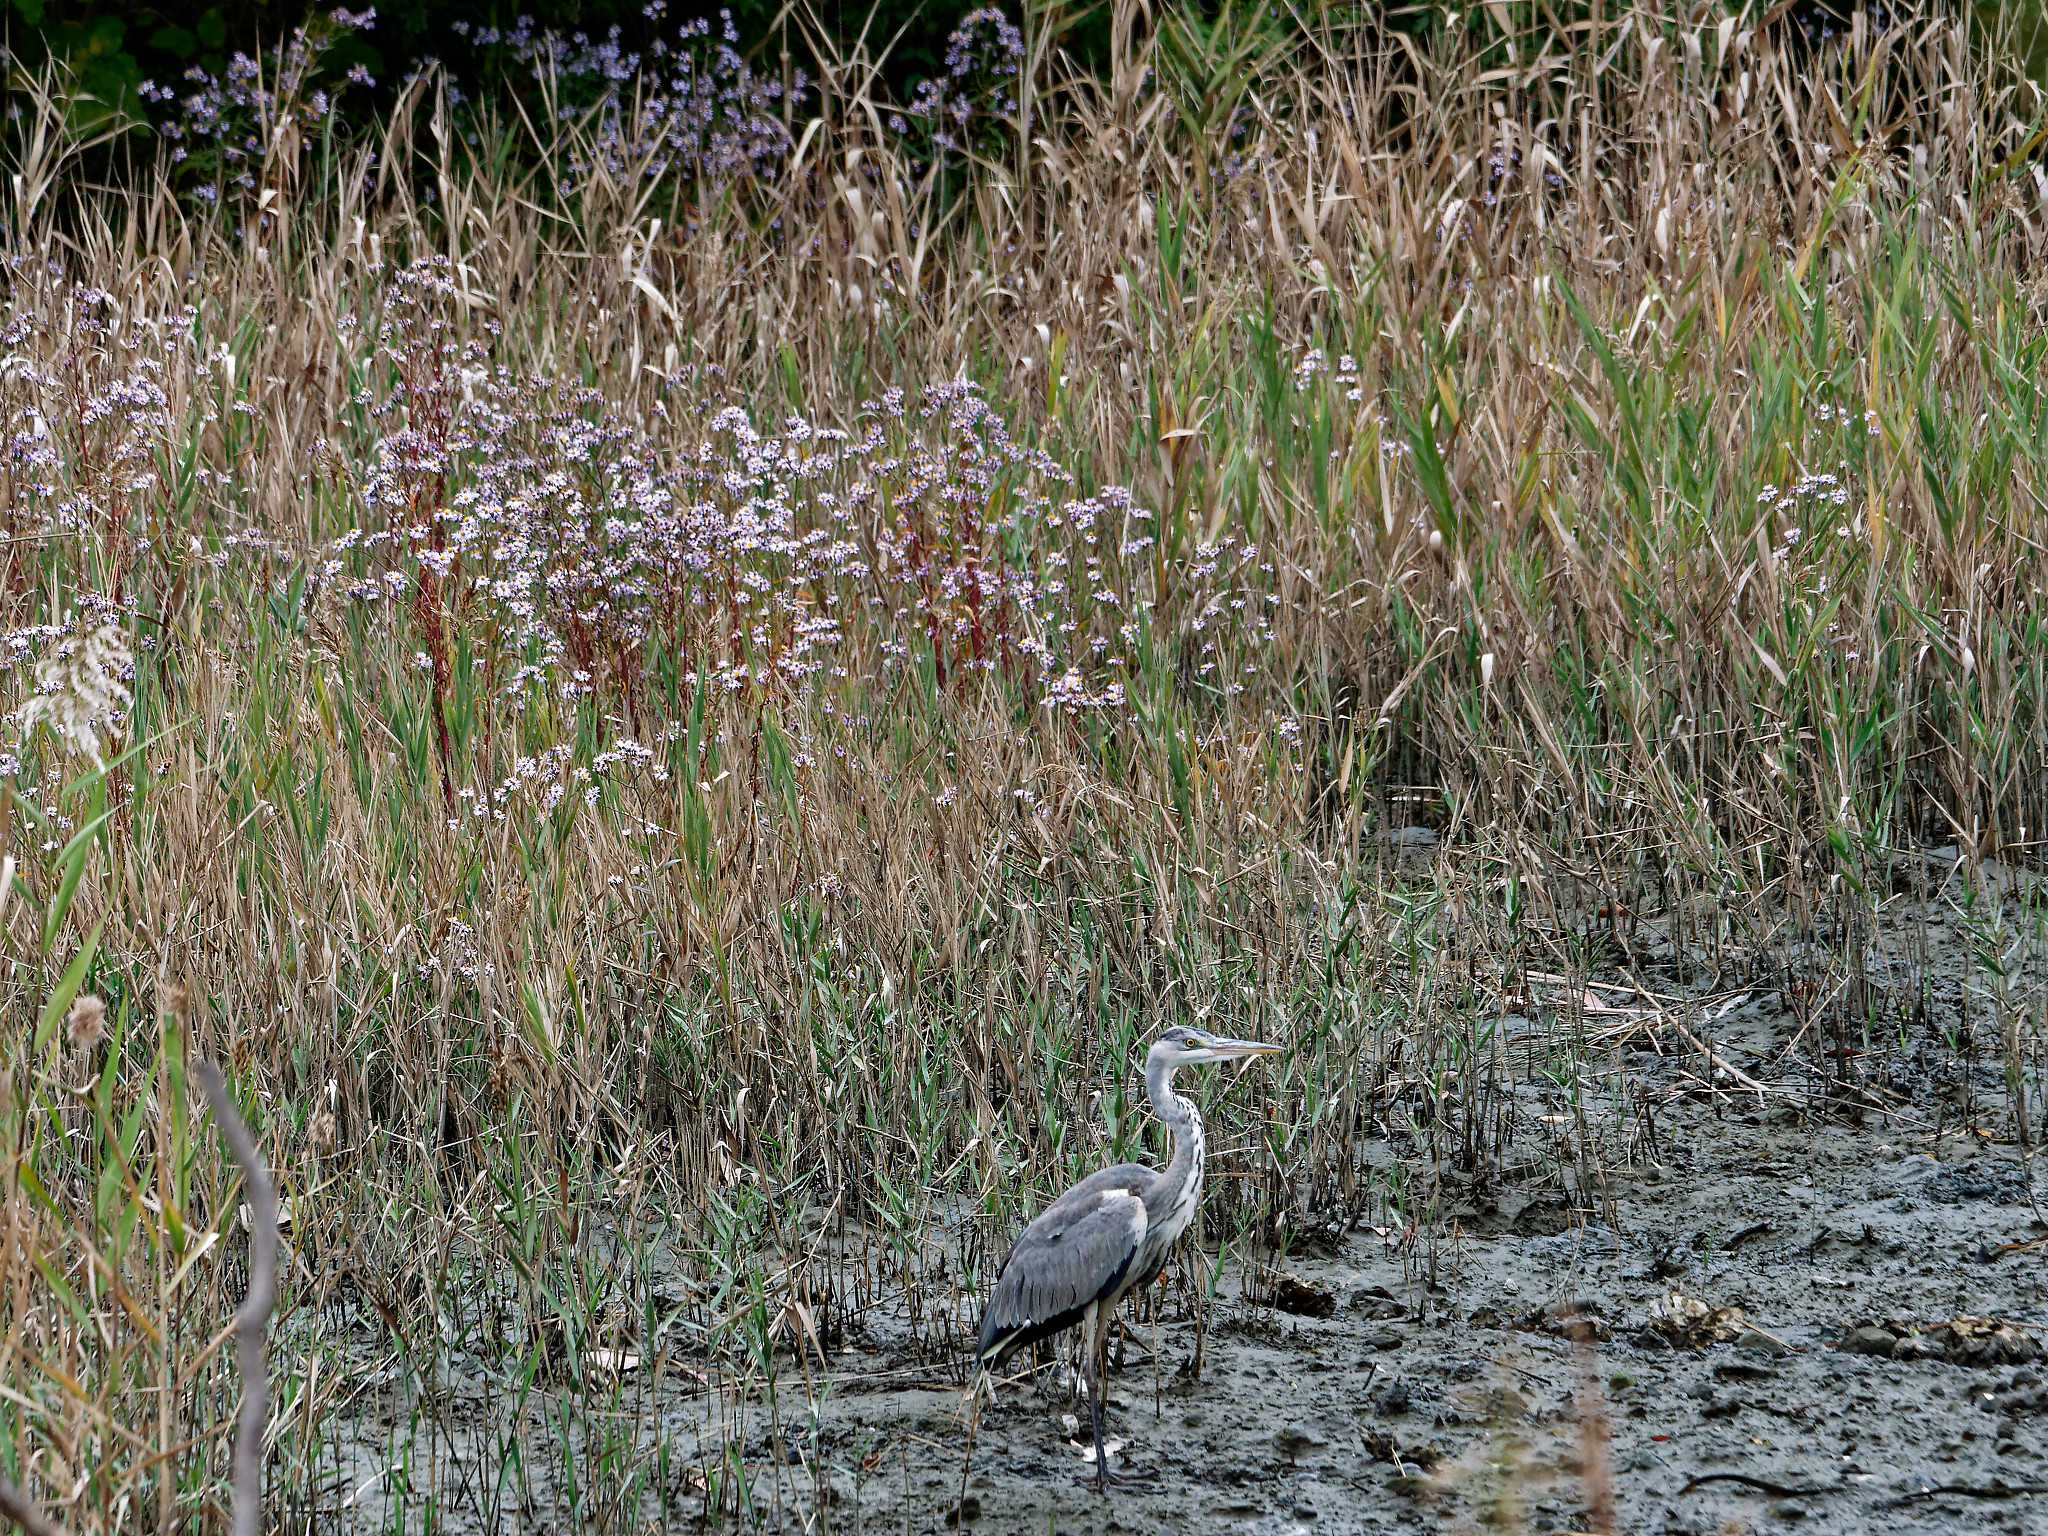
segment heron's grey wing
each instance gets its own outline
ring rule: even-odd
[[[1147,1219],[1139,1180],[1153,1178],[1151,1171],[1133,1163],[1102,1171],[1068,1190],[1027,1226],[1013,1246],[985,1310],[976,1358],[994,1364],[1014,1351],[1078,1323],[1090,1304],[1115,1295],[1142,1248]]]
[[[1006,1272],[1019,1247],[1030,1233],[1058,1211],[1077,1208],[1084,1198],[1107,1191],[1130,1191],[1142,1199],[1151,1182],[1157,1179],[1157,1173],[1143,1164],[1126,1162],[1100,1170],[1077,1182],[1054,1201],[1022,1232],[1014,1243],[999,1272]]]

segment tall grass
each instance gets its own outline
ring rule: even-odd
[[[840,59],[786,115],[782,153],[727,177],[639,160],[614,111],[548,112],[549,92],[467,119],[429,77],[369,139],[282,113],[210,204],[146,174],[109,187],[77,170],[46,95],[17,127],[0,402],[12,448],[0,473],[7,945],[1,1466],[78,1530],[209,1524],[224,1506],[237,1383],[224,1352],[245,1250],[232,1163],[191,1124],[185,1061],[225,1062],[289,1212],[269,1474],[274,1508],[319,1525],[364,1421],[390,1426],[382,1491],[396,1519],[542,1497],[589,1524],[763,1510],[805,1487],[757,1438],[795,1445],[827,1352],[881,1318],[936,1369],[957,1370],[991,1264],[1021,1210],[1146,1134],[1127,1064],[1168,1017],[1286,1041],[1285,1065],[1215,1093],[1208,1244],[1286,1243],[1369,1215],[1423,1235],[1446,1182],[1534,1172],[1592,1196],[1602,1164],[1643,1154],[1620,1038],[1584,1012],[1589,971],[1676,996],[1783,986],[1820,1113],[1882,1101],[1901,1051],[1930,1031],[2003,1060],[2021,1139],[2044,1102],[2038,867],[2048,789],[2048,637],[2043,637],[2042,106],[1951,22],[1911,16],[1817,45],[1783,24],[1626,10],[1558,34],[1454,30],[1427,42],[1332,26],[1292,46],[1162,24],[1123,4],[1109,79],[1073,77],[1045,18],[1024,27],[1013,88],[951,149],[893,130],[866,54]],[[1974,941],[1966,990],[1893,930],[1946,893]],[[434,1410],[456,1377],[493,1403],[487,1489]],[[655,1381],[689,1369],[711,1405],[689,1437],[652,1411]],[[1548,1078],[1574,1114],[1538,1120],[1511,1086]],[[1207,1265],[1191,1262],[1171,1306],[1204,1305]]]

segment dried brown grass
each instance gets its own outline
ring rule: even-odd
[[[498,125],[541,140],[503,171],[428,82],[393,115],[370,161],[276,151],[262,218],[193,212],[159,183],[88,187],[39,139],[11,213],[12,305],[61,353],[81,280],[144,333],[200,335],[162,377],[178,453],[233,474],[57,540],[9,523],[0,627],[62,621],[76,591],[122,587],[147,638],[148,746],[106,779],[113,814],[47,944],[62,866],[19,800],[0,811],[26,896],[5,909],[7,1017],[36,1019],[79,952],[117,1019],[101,1057],[14,1040],[1,1101],[7,1462],[77,1530],[213,1521],[222,1503],[237,1383],[220,1350],[240,1291],[229,1167],[183,1120],[183,1052],[231,1064],[292,1212],[271,1479],[281,1505],[311,1509],[364,1328],[417,1379],[486,1356],[546,1375],[590,1348],[659,1350],[648,1244],[673,1243],[689,1285],[670,1313],[739,1402],[803,1351],[801,1316],[833,1334],[882,1307],[940,1357],[958,1345],[976,1270],[1020,1203],[1133,1135],[1123,1061],[1161,1018],[1195,1014],[1291,1042],[1291,1065],[1230,1095],[1210,1235],[1274,1234],[1380,1207],[1425,1230],[1437,1179],[1509,1163],[1581,1170],[1639,1152],[1617,1055],[1563,1005],[1541,1060],[1512,1056],[1494,1025],[1535,966],[1641,974],[1654,937],[1678,987],[1795,972],[1831,1002],[1805,1050],[1837,1077],[1914,1023],[1907,967],[1872,980],[1873,935],[1893,892],[1932,895],[1928,848],[1952,844],[1971,881],[1970,929],[2010,983],[1989,1007],[2016,1086],[2041,1073],[2039,909],[1998,873],[2036,861],[2045,805],[2037,347],[2045,221],[2037,101],[1930,16],[1810,57],[1780,25],[1685,25],[1644,10],[1492,49],[1330,31],[1256,79],[1197,82],[1248,113],[1253,171],[1230,178],[1141,71],[1162,63],[1150,14],[1123,4],[1114,77],[1072,80],[1037,33],[1036,130],[950,185],[901,159],[858,55],[831,71],[785,181],[756,199],[617,182],[550,206],[573,126]],[[989,687],[871,700],[874,725],[839,732],[800,700],[783,720],[829,746],[783,800],[738,709],[706,722],[725,771],[697,786],[632,776],[561,831],[534,817],[453,833],[443,797],[558,729],[587,757],[630,722],[529,716],[467,762],[421,741],[412,631],[288,596],[354,510],[323,465],[348,444],[391,269],[423,255],[449,261],[453,324],[523,370],[585,377],[617,411],[700,440],[664,377],[698,369],[702,401],[849,425],[863,398],[972,372],[1023,435],[1091,481],[1126,482],[1177,536],[1254,538],[1271,561],[1275,635],[1242,696],[1217,698],[1170,656],[1151,675],[1156,712],[1085,729]],[[1622,1107],[1552,1146],[1499,1088],[1533,1069]],[[1840,509],[1755,499],[1827,465],[1850,495]],[[243,528],[272,543],[216,572],[182,546]],[[1385,833],[1426,821],[1442,839],[1420,866],[1387,855]],[[1289,377],[1311,345],[1356,357],[1346,383]],[[1374,1180],[1356,1150],[1392,1135],[1411,1175]],[[708,828],[699,869],[638,829]],[[56,806],[60,762],[45,745],[38,797]],[[632,1395],[564,1387],[580,1413]]]

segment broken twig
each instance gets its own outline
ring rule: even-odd
[[[1772,1090],[1722,1057],[1704,1039],[1696,1035],[1674,1016],[1666,1020],[1675,1032],[1687,1043],[1706,1057],[1712,1066],[1743,1089],[1754,1092],[1761,1098],[1767,1096]],[[1706,1022],[1717,1022],[1750,995],[1745,993],[1729,1001]]]
[[[1986,1485],[1944,1484],[1908,1492],[1887,1501],[1890,1507],[1898,1507],[1938,1497],[1962,1497],[1990,1500],[2001,1500],[2048,1493],[2048,1484],[2011,1484],[1999,1482]]]
[[[1841,1491],[1840,1485],[1787,1485],[1747,1474],[1729,1471],[1708,1473],[1693,1477],[1680,1491],[1681,1496],[1703,1486],[1719,1483],[1732,1483],[1780,1498],[1803,1498],[1824,1495]]]

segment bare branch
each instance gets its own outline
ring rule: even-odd
[[[0,1477],[0,1516],[11,1521],[31,1536],[64,1536],[62,1529],[50,1520],[26,1493],[4,1477]]]
[[[251,1235],[248,1291],[235,1319],[238,1363],[243,1383],[243,1400],[233,1456],[233,1536],[257,1536],[261,1526],[263,1438],[268,1416],[267,1330],[275,1299],[278,1230],[276,1189],[250,1131],[231,1100],[220,1071],[210,1061],[196,1060],[192,1067],[246,1181]]]

